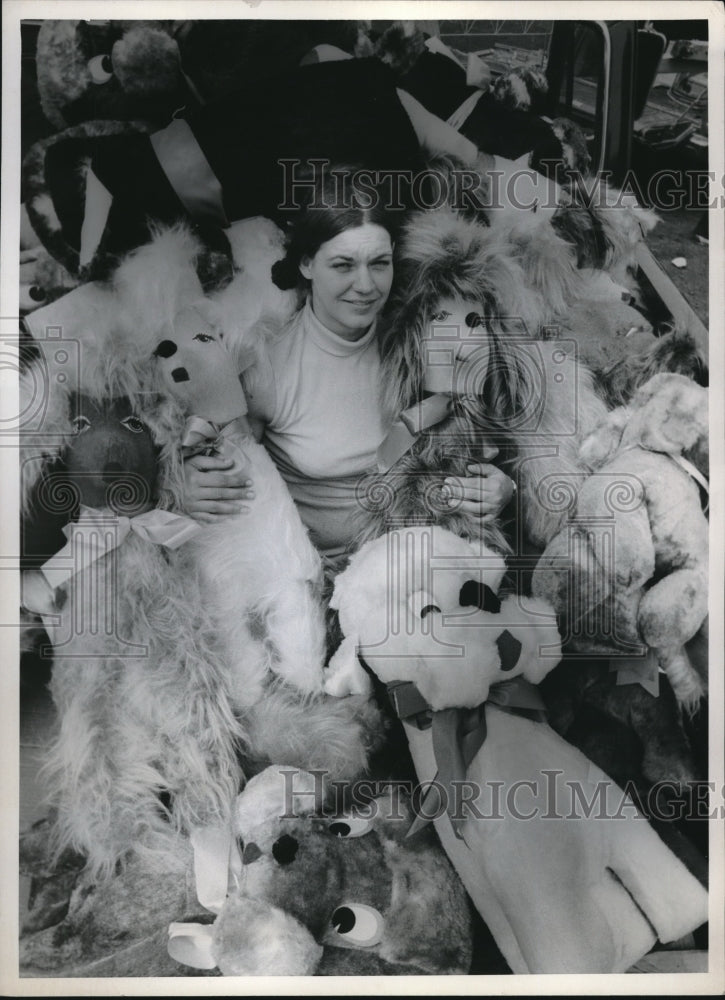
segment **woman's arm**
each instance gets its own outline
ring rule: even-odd
[[[186,460],[184,466],[184,509],[199,520],[211,523],[222,517],[243,512],[249,509],[242,501],[253,500],[255,495],[252,481],[241,470],[234,468],[234,461],[226,457],[197,455]],[[264,430],[264,422],[258,418],[249,415],[248,422],[256,441],[261,441]]]

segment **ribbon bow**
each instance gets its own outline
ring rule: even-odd
[[[377,463],[379,472],[385,473],[404,455],[408,452],[423,431],[441,422],[450,413],[452,400],[450,396],[444,393],[437,393],[419,402],[401,413],[395,421],[377,451]]]
[[[63,532],[69,540],[67,544],[42,566],[41,571],[51,588],[55,589],[120,545],[132,531],[146,541],[172,549],[176,549],[201,530],[201,526],[190,517],[159,509],[155,509],[131,518],[107,511],[81,506],[78,521],[65,526]]]
[[[432,783],[420,803],[418,812],[406,836],[410,837],[426,826],[436,816],[442,814],[441,787],[446,792],[445,809],[456,837],[464,841],[462,829],[467,817],[456,812],[457,797],[454,784],[465,781],[467,768],[485,741],[487,734],[485,706],[488,702],[508,711],[519,713],[532,711],[538,713],[546,710],[537,688],[520,676],[491,686],[487,702],[473,709],[450,708],[434,712],[412,682],[395,682],[388,685],[387,690],[397,715],[402,719],[414,723],[421,729],[431,728],[433,748],[437,771]]]
[[[199,416],[189,416],[186,421],[182,441],[182,453],[185,458],[201,453],[209,455],[223,450],[224,439],[238,433],[248,436],[251,432],[246,415],[241,415],[226,424],[221,425]]]

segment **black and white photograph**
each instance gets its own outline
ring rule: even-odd
[[[190,3],[14,0],[3,5],[1,461],[2,500],[3,918],[0,976],[4,995],[502,994],[721,994],[725,990],[723,728],[724,303],[723,8],[709,3],[257,2]]]

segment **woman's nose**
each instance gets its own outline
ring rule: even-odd
[[[375,288],[371,273],[368,267],[363,265],[356,269],[355,274],[354,287],[356,291],[364,292],[373,290]]]

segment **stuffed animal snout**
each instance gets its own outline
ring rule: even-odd
[[[341,626],[346,638],[331,661],[327,689],[334,694],[338,685],[353,684],[362,668],[356,664],[358,653],[382,682],[412,681],[434,710],[450,707],[475,707],[488,699],[491,685],[520,675],[537,684],[560,659],[561,647],[553,610],[546,602],[510,596],[501,600],[496,594],[503,572],[503,559],[442,529],[430,527],[392,533],[365,545],[338,578],[331,605],[339,610]]]

